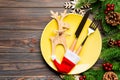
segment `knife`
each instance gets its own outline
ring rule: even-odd
[[[75,46],[77,42],[77,40],[84,26],[89,15],[91,11],[91,9],[87,10],[87,11],[84,16],[77,29],[75,33],[75,39],[72,44],[70,48],[71,51],[74,51]]]

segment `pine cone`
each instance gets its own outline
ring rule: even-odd
[[[118,26],[116,25],[120,24],[120,18],[119,20],[120,16],[119,14],[118,16],[118,13],[112,11],[110,12],[106,15],[105,19],[107,23],[113,26]]]
[[[118,16],[118,20],[120,21],[120,13],[116,12]]]
[[[110,71],[111,72],[106,72],[103,77],[103,80],[118,80],[118,77],[114,72]]]
[[[110,38],[108,42],[108,45],[112,47],[113,45],[114,47],[114,40]]]

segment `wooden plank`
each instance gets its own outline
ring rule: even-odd
[[[0,53],[0,63],[11,63],[24,62],[40,62],[41,66],[43,63],[44,65],[43,60],[41,53]]]
[[[41,35],[43,30],[0,30],[0,40],[8,40],[21,39],[26,39],[33,38],[40,39]]]
[[[32,54],[28,53],[0,53],[0,76],[47,76],[52,74],[53,76],[55,72],[56,71],[54,71],[48,66],[46,64],[42,57],[39,53],[30,53]],[[96,64],[95,64],[93,68],[97,68],[101,66],[101,64],[100,66],[101,60],[98,60]]]
[[[24,76],[18,77],[20,76],[11,76],[7,77],[9,76],[5,77],[7,76],[3,77],[4,76],[0,77],[0,80],[61,80],[59,76],[48,76],[50,77],[46,76],[27,76],[29,77]]]
[[[50,70],[46,68],[42,68],[44,69],[35,69],[31,70],[33,69],[29,70],[0,70],[0,76],[40,76],[43,77],[41,76],[46,77],[48,76],[49,77],[52,76],[50,77],[57,75],[54,71],[53,73],[53,70]]]
[[[39,41],[40,43],[39,39],[33,38],[27,38],[25,39],[19,39],[5,40],[0,40],[0,52],[40,52],[40,48],[39,47],[40,44]]]
[[[13,52],[40,52],[40,40],[42,32],[42,30],[0,30],[0,52],[10,52],[8,53]]]
[[[42,65],[40,62],[37,63],[33,62],[35,63],[31,62],[33,63],[29,62],[26,63],[6,63],[8,64],[4,63],[0,64],[0,78],[1,76],[4,77],[2,76],[6,77],[9,76],[7,77],[11,77],[15,76],[13,77],[18,76],[18,77],[21,76],[26,76],[28,78],[32,76],[35,77],[35,76],[39,78],[51,77],[50,76],[53,78],[57,77],[58,73],[57,75],[57,72],[52,70],[52,68],[51,68],[45,64],[45,63],[44,61]]]
[[[55,74],[59,75],[58,74],[57,72],[52,70],[49,66],[42,66],[42,68],[40,63],[14,63],[16,64],[12,63],[14,64],[11,63],[9,64],[0,64],[0,78],[2,76],[6,77],[5,76],[13,77],[14,76],[19,76],[17,77],[22,76],[28,76],[26,77],[31,76],[36,76],[41,78],[45,77],[49,77],[50,76],[55,77],[56,75]],[[96,68],[101,67],[101,64],[96,64],[100,66],[97,66],[91,67],[95,69]],[[32,72],[33,73],[28,73],[28,72]]]
[[[51,10],[61,12],[65,11],[64,10],[64,8],[0,8],[0,29],[9,29],[7,30],[18,29],[20,30],[25,29],[35,29],[39,30],[37,29],[42,29],[47,25],[50,20],[51,20],[53,19],[49,16],[51,16],[50,11]]]
[[[0,70],[23,70],[36,69],[49,68],[51,67],[47,66],[44,60],[41,61],[43,62],[21,62],[17,63],[19,62],[15,63],[16,62],[12,63],[0,63]],[[99,59],[94,65],[92,68],[97,68],[103,66],[100,64],[104,63],[102,62],[104,61]]]
[[[60,75],[59,74],[48,66],[42,66],[42,68],[40,63],[14,63],[16,64],[12,63],[8,63],[10,64],[0,64],[0,68],[1,66],[0,71],[0,78],[2,76],[6,77],[5,76],[13,77],[14,76],[19,76],[17,77],[22,76],[28,76],[26,77],[31,76],[36,76],[41,78],[46,77],[52,76],[53,77]],[[101,64],[96,64],[100,66],[97,66],[91,67],[95,69],[96,68],[101,67]]]
[[[44,68],[45,66],[45,62],[41,54],[42,53],[0,53],[0,70],[10,70],[8,69],[12,70],[10,69],[14,70],[18,70],[17,69],[21,70],[26,69],[40,68]],[[99,66],[101,65],[98,65],[102,63],[102,61],[100,60],[98,60],[94,67]]]
[[[36,52],[40,52],[39,43],[40,45],[39,40],[39,39],[35,41],[37,42],[34,43],[30,41],[33,39],[29,38],[31,39],[26,39],[12,40],[0,40],[0,52],[30,52],[31,53]]]
[[[55,71],[54,71],[48,66],[47,66],[45,62],[40,54],[41,53],[30,53],[32,54],[28,53],[0,53],[0,76],[39,76],[43,77],[50,76],[54,76],[56,75]]]
[[[13,7],[63,7],[63,5],[65,1],[70,1],[68,0],[0,0],[0,7],[10,7],[8,8]]]
[[[48,67],[42,59],[42,62],[26,62],[12,63],[0,63],[0,70],[24,70],[37,69],[48,68]]]

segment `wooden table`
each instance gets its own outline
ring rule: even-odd
[[[46,25],[52,18],[50,18],[50,10],[61,12],[64,10],[63,5],[65,1],[70,1],[68,0],[0,0],[0,80],[60,80],[59,75],[58,77],[59,74],[52,70],[45,62],[41,54],[40,47],[40,42],[41,34]]]

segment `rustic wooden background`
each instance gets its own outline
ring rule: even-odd
[[[0,0],[0,80],[60,80],[59,75],[58,77],[59,74],[54,71],[50,68],[48,66],[44,61],[42,57],[39,44],[41,36],[41,34],[47,23],[51,20],[50,15],[50,10],[61,12],[64,10],[63,5],[64,2],[70,0]]]

